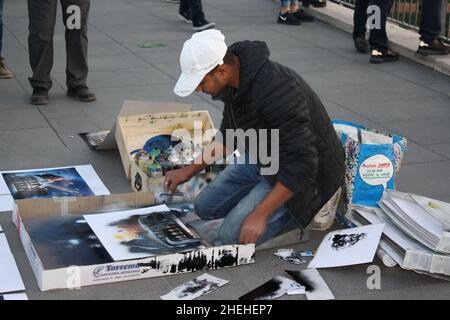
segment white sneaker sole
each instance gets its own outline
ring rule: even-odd
[[[197,27],[193,27],[193,31],[201,31],[209,29],[214,27],[217,25],[213,22],[211,22],[202,26]]]
[[[309,227],[310,230],[315,231],[324,231],[329,229],[333,226],[334,222],[335,219],[333,219],[326,222],[327,223],[322,223],[312,222],[310,226]]]

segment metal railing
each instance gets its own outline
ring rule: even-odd
[[[427,0],[393,0],[393,5],[389,16],[389,20],[398,23],[401,27],[418,30],[420,25],[422,1],[429,1]],[[441,17],[442,25],[442,31],[441,35],[445,40],[450,41],[450,0],[443,0],[442,3]],[[345,6],[350,8],[354,8],[355,0],[329,0],[331,1]]]

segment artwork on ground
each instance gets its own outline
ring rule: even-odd
[[[91,165],[87,165],[79,166],[30,170],[4,171],[0,173],[0,212],[13,210],[14,200],[38,198],[69,197],[89,196],[98,195],[109,195],[109,191],[102,182]]]
[[[313,259],[308,266],[308,268],[324,268],[344,266],[367,263],[372,262],[378,246],[384,226],[384,224],[376,224],[357,228],[353,228],[334,231],[326,235],[322,241]]]
[[[206,273],[200,276],[177,287],[167,294],[160,297],[163,300],[192,300],[198,297],[212,292],[229,282],[229,281],[215,277]]]
[[[309,269],[307,270],[298,271],[296,270],[285,270],[295,281],[304,287],[306,296],[308,300],[329,300],[334,299],[334,295],[330,290],[328,286],[320,274],[316,269]]]
[[[175,253],[203,248],[202,239],[195,236],[170,210],[166,205],[160,205],[151,207],[132,210],[90,215],[83,216],[108,252],[115,261],[121,260],[136,259],[158,255]]]
[[[110,131],[108,130],[109,131],[105,131],[86,133],[79,133],[80,137],[85,141],[90,148],[95,149],[101,145],[105,140]]]
[[[273,300],[278,298],[292,291],[298,294],[304,293],[304,287],[295,281],[281,276],[277,276],[265,283],[259,287],[240,297],[239,300]]]
[[[7,173],[3,173],[2,175],[14,199],[43,198],[70,196],[92,196],[94,194],[85,181],[81,177],[75,168],[64,168],[66,169],[47,170],[27,172]]]

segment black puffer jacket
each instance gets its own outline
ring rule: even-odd
[[[225,104],[220,131],[225,138],[225,129],[279,129],[279,169],[278,174],[266,177],[273,186],[278,181],[294,192],[295,196],[288,201],[287,206],[300,225],[306,227],[320,209],[344,183],[344,153],[327,113],[319,98],[302,78],[292,70],[268,59],[270,52],[265,42],[253,41],[245,41],[233,44],[230,48],[240,60],[240,84],[238,90],[226,89],[217,99],[222,100]]]

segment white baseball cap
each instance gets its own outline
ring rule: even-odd
[[[185,97],[189,95],[195,90],[207,73],[214,69],[218,65],[223,64],[223,59],[227,51],[227,46],[225,42],[225,37],[219,30],[211,29],[193,34],[193,36],[184,43],[180,56],[180,64],[182,72],[174,88],[174,93],[181,97]]]

